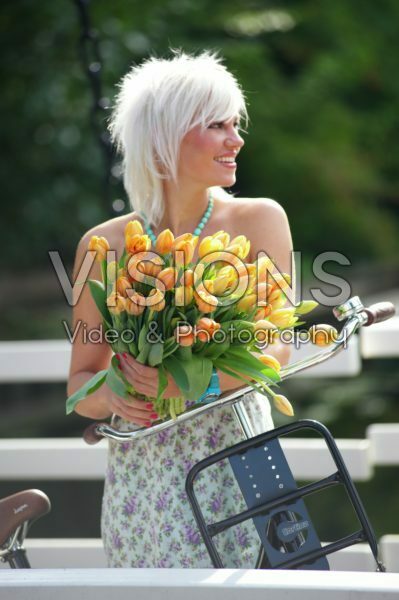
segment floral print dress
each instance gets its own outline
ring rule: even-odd
[[[245,438],[231,407],[219,407],[172,428],[137,441],[120,443],[110,440],[101,519],[102,537],[109,567],[174,568],[214,568],[198,529],[185,492],[185,481],[190,468],[198,461]],[[247,508],[228,461],[224,460],[207,469],[197,477],[194,489],[207,523],[218,521]],[[246,521],[216,536],[214,540],[226,568],[254,568],[259,552],[260,542],[252,521]],[[268,399],[255,391],[245,394],[243,401],[255,435],[273,428]],[[115,416],[112,424],[123,430],[135,429],[135,425]]]

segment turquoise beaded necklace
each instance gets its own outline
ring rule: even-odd
[[[204,228],[210,217],[213,209],[214,201],[211,194],[209,194],[209,198],[207,208],[202,217],[199,223],[194,231],[194,236],[199,236]],[[144,220],[145,228],[146,232],[150,238],[153,245],[155,245],[157,238],[148,222],[144,216]]]

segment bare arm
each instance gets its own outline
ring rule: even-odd
[[[291,232],[287,216],[283,208],[276,201],[265,199],[256,199],[249,206],[245,206],[245,217],[247,237],[251,242],[251,263],[255,260],[259,252],[265,252],[273,261],[280,272],[290,274],[292,283],[293,299],[295,299],[295,268],[291,261],[293,248]],[[273,344],[267,346],[261,351],[266,354],[271,355],[277,359],[281,365],[285,365],[289,362],[291,353],[290,345],[277,339]],[[242,387],[242,382],[229,375],[219,372],[221,390],[225,391]]]
[[[91,296],[89,287],[86,282],[82,291],[81,286],[75,286],[73,316],[73,332],[81,324],[73,344],[69,376],[67,387],[67,394],[71,395],[100,370],[108,368],[112,354],[111,348],[101,335],[99,341],[90,341],[88,334],[91,330],[97,329],[102,331],[102,321],[101,316]],[[129,402],[115,395],[105,383],[95,392],[78,403],[75,410],[78,414],[95,419],[104,419],[110,417],[113,413],[140,425],[149,425],[153,411],[152,406],[132,396]],[[93,231],[83,237],[78,246],[74,270],[74,282],[87,250],[87,245]],[[99,263],[95,262],[90,271],[89,278],[101,280]],[[85,330],[86,335],[82,336]]]

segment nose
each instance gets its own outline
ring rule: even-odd
[[[229,131],[225,141],[225,145],[230,149],[232,149],[236,148],[238,152],[241,148],[245,142],[238,132],[233,126]]]

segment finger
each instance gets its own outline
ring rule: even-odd
[[[158,379],[155,380],[154,378],[150,379],[144,378],[136,371],[129,365],[125,362],[121,362],[119,363],[122,371],[128,380],[134,387],[136,391],[145,395],[150,396],[156,396],[158,392]]]
[[[158,378],[158,369],[154,367],[147,366],[140,363],[130,355],[124,353],[120,356],[122,357],[122,361],[135,371],[139,375],[141,379],[146,380],[152,381]]]
[[[136,391],[144,395],[149,396],[156,396],[158,391],[157,386],[153,380],[144,379],[133,369],[118,357],[118,367],[122,372],[130,384],[132,384]]]
[[[148,402],[144,400],[139,399],[133,396],[129,396],[131,397],[127,400],[122,400],[123,402],[126,406],[140,410],[144,412],[153,413],[155,412],[154,408],[154,404],[152,402]]]
[[[126,420],[130,421],[143,426],[149,426],[154,419],[159,417],[154,413],[149,414],[136,408],[132,408],[127,405],[118,397],[114,397],[111,407],[114,413],[120,416]]]

